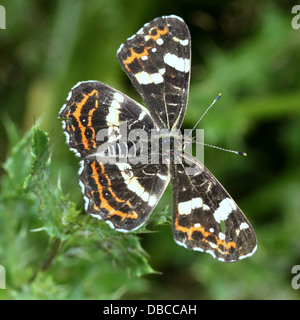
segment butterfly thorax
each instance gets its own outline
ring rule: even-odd
[[[186,143],[182,134],[180,130],[175,130],[161,129],[152,132],[151,137],[150,151],[152,163],[159,164],[163,163],[164,164],[169,164],[176,160],[176,162],[181,161],[182,154],[185,147]]]

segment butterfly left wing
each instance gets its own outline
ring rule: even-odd
[[[190,73],[191,47],[191,43],[190,34],[187,26],[183,20],[176,16],[172,15],[157,18],[144,25],[138,32],[121,45],[117,53],[117,56],[121,65],[142,97],[149,110],[151,115],[155,122],[160,128],[175,129],[180,128],[186,109],[188,97]]]
[[[133,231],[139,228],[146,222],[162,195],[169,182],[169,168],[165,165],[140,164],[122,163],[103,163],[98,161],[96,157],[87,157],[81,164],[81,168],[79,172],[79,178],[85,202],[85,210],[94,217],[105,221],[112,228],[118,231],[123,232]]]
[[[240,209],[228,193],[220,183],[203,164],[189,154],[185,154],[183,163],[171,164],[171,179],[173,191],[173,228],[174,238],[177,243],[188,249],[209,253],[215,258],[224,262],[234,262],[252,255],[255,252],[257,243],[255,233],[249,222]]]
[[[145,223],[164,191],[169,181],[169,171],[168,166],[163,164],[159,165],[144,162],[141,157],[139,162],[129,158],[125,163],[117,161],[119,156],[133,154],[135,160],[144,154],[135,141],[127,141],[127,133],[135,131],[149,135],[154,127],[154,123],[148,110],[124,94],[98,81],[81,82],[74,86],[68,96],[66,103],[59,112],[59,118],[63,118],[63,128],[69,148],[74,151],[82,160],[79,172],[79,180],[85,200],[85,211],[97,218],[103,220],[114,229],[124,232],[135,230]],[[109,161],[101,155],[100,149],[111,151],[112,155],[116,155],[116,161]],[[126,125],[126,132],[122,133],[121,125]]]

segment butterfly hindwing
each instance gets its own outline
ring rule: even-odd
[[[220,183],[203,164],[189,154],[185,154],[183,160],[183,164],[172,164],[171,172],[173,193],[173,230],[175,241],[188,249],[210,253],[213,257],[221,261],[228,262],[233,262],[244,258],[253,254],[256,249],[256,236],[250,224],[240,209],[228,193]]]
[[[187,26],[181,18],[174,16],[156,18],[143,26],[134,36],[129,38],[119,49],[117,55],[121,65],[143,98],[156,124],[161,128],[173,129],[180,128],[185,113],[188,97],[190,73],[191,47],[190,34]]]
[[[167,166],[162,165],[158,166],[150,164],[146,164],[114,163],[102,163],[97,161],[96,157],[89,157],[82,162],[82,166],[79,177],[85,201],[85,210],[97,218],[103,220],[116,230],[123,232],[132,231],[140,227],[146,222],[162,195],[169,182],[169,170]]]

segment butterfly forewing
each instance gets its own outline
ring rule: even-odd
[[[68,145],[75,153],[83,158],[96,152],[99,146],[103,143],[105,134],[113,141],[118,142],[120,135],[120,124],[124,122],[130,131],[137,128],[143,130],[148,134],[154,127],[154,123],[147,109],[125,95],[109,86],[98,81],[86,81],[81,82],[74,86],[68,96],[66,104],[61,109],[58,117],[64,119],[63,123],[63,127],[67,140]]]
[[[148,23],[135,35],[122,44],[117,54],[120,63],[123,68],[143,98],[156,124],[161,128],[166,128],[170,129],[180,128],[185,113],[188,96],[190,73],[191,49],[190,33],[187,26],[181,18],[174,16],[156,18]]]

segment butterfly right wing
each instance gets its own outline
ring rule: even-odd
[[[215,258],[223,262],[233,262],[250,256],[255,252],[257,244],[256,237],[253,229],[246,217],[235,202],[221,184],[203,164],[189,154],[185,154],[183,163],[171,164],[171,171],[173,194],[173,232],[175,241],[187,249],[209,253]]]
[[[117,53],[117,56],[121,65],[128,76],[141,95],[153,118],[158,127],[169,129],[179,129],[183,120],[187,105],[190,77],[191,43],[189,29],[183,20],[175,15],[158,17],[143,26],[138,32],[121,45]]]

